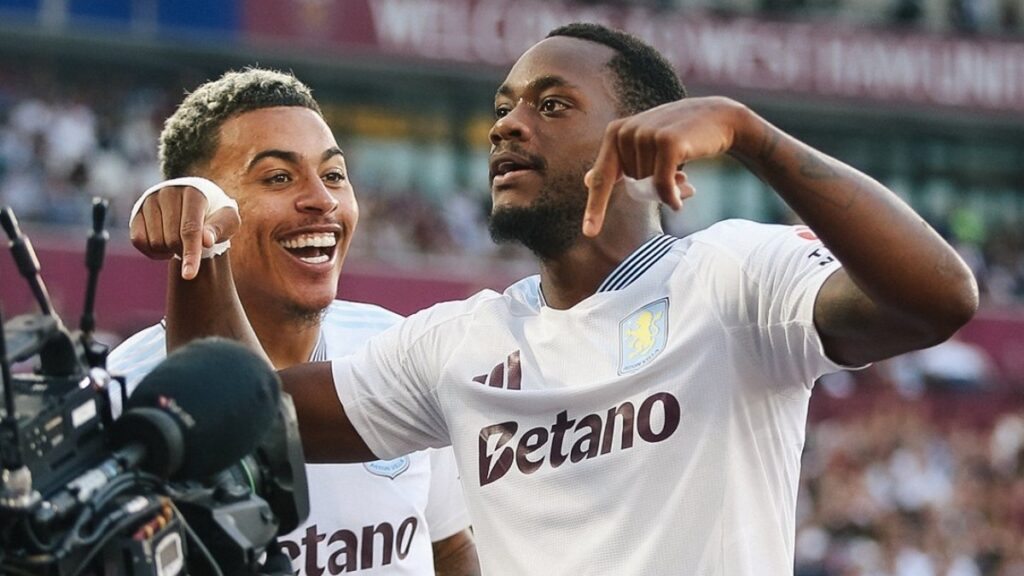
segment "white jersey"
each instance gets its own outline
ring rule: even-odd
[[[645,575],[779,576],[793,572],[795,507],[809,393],[817,376],[841,368],[827,358],[813,323],[813,305],[821,284],[840,266],[808,229],[732,220],[680,240],[663,234],[648,241],[618,266],[595,293],[567,311],[544,306],[537,276],[518,282],[501,294],[485,291],[465,301],[440,304],[412,316],[371,341],[369,347],[332,364],[337,391],[351,421],[374,453],[385,458],[425,447],[455,446],[484,573],[491,575]]]
[[[306,465],[310,496],[310,515],[304,526],[280,540],[291,557],[298,574],[313,576],[353,572],[370,575],[434,575],[432,543],[447,538],[469,527],[469,522],[451,449],[395,454],[391,459],[363,464],[331,465]],[[311,360],[323,360],[345,356],[359,348],[369,338],[395,323],[401,317],[376,306],[335,300],[328,309],[321,326],[321,337]],[[130,390],[165,357],[165,332],[162,325],[155,325],[132,336],[111,353],[108,364],[111,373],[125,374]]]

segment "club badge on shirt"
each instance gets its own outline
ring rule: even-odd
[[[393,479],[405,472],[409,467],[411,462],[409,456],[403,456],[398,458],[390,460],[381,460],[364,463],[364,467],[372,474]]]
[[[656,356],[664,350],[667,341],[668,321],[668,299],[664,298],[648,304],[636,311],[620,322],[620,342],[619,375],[635,371],[652,361]]]

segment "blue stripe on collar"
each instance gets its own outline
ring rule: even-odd
[[[648,240],[618,265],[598,288],[597,292],[616,291],[627,287],[640,277],[669,251],[678,238],[663,233]]]

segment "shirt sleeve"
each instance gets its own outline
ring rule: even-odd
[[[370,449],[378,458],[388,459],[428,448],[438,448],[450,445],[449,432],[438,397],[437,388],[442,369],[463,334],[461,308],[470,305],[470,300],[436,305],[411,316],[370,340],[367,345],[353,355],[332,361],[332,370],[336,391],[350,421]]]
[[[126,340],[114,349],[110,354],[107,361],[107,370],[113,376],[120,376],[125,379],[127,394],[131,394],[145,376],[157,366],[166,356],[166,349],[165,332],[161,324],[157,324],[137,333]],[[114,417],[119,416],[121,412],[120,392],[118,386],[111,386],[109,393]]]
[[[452,536],[469,527],[470,522],[463,495],[462,487],[453,451],[451,447],[428,451],[431,467],[431,478],[427,506],[425,512],[431,540],[437,542]]]
[[[842,266],[811,230],[805,226],[766,225],[742,221],[725,221],[706,240],[713,257],[707,259],[706,271],[711,280],[709,294],[722,322],[749,343],[762,371],[778,386],[800,384],[809,389],[819,376],[846,368],[829,359],[814,323],[814,306],[818,294],[825,281]]]

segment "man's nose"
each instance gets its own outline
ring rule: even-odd
[[[513,109],[509,110],[507,114],[496,121],[489,132],[489,138],[492,145],[496,145],[505,140],[515,140],[524,141],[532,138],[532,129],[530,125],[528,116],[531,109],[527,103],[520,101]]]
[[[302,212],[322,214],[329,214],[335,211],[339,205],[339,201],[334,191],[326,186],[321,178],[311,178],[311,181],[297,201],[297,208]]]

